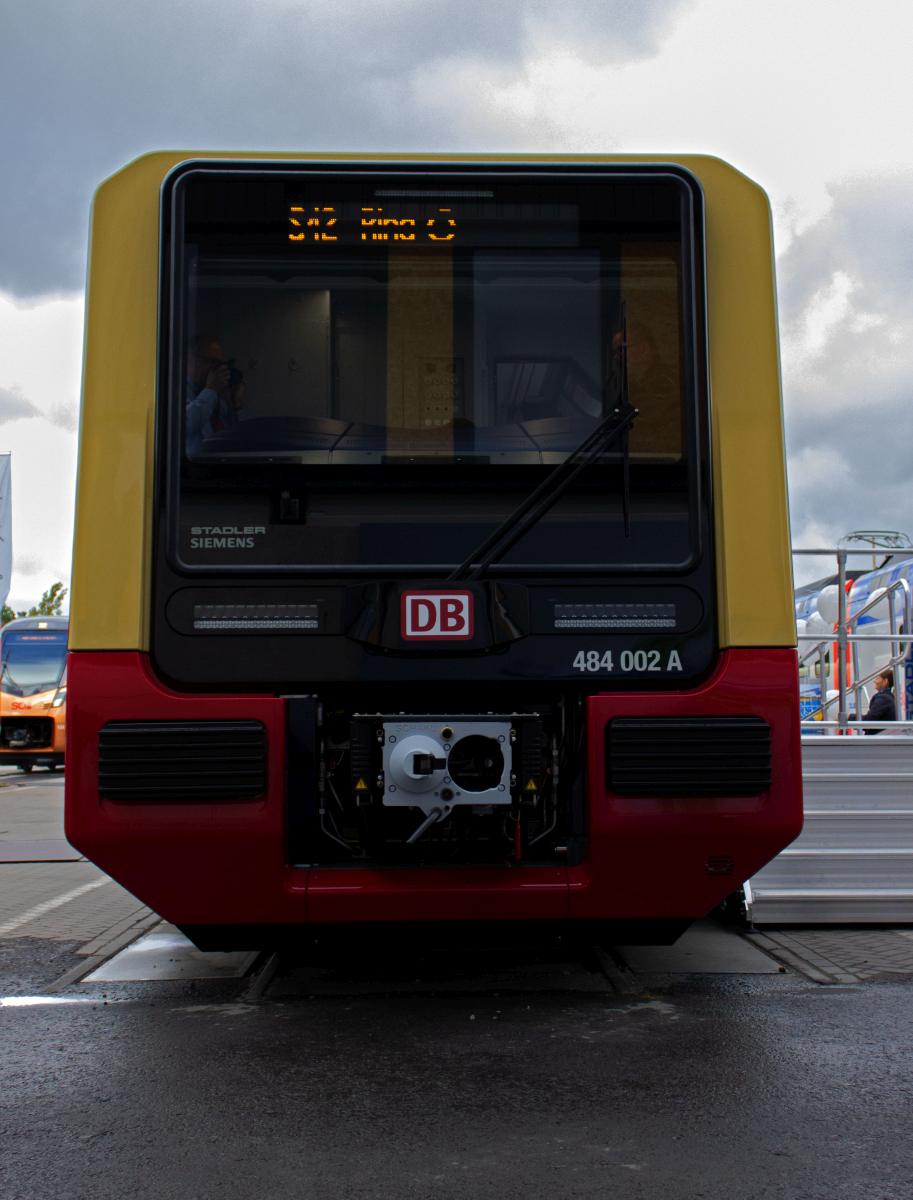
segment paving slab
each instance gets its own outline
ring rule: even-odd
[[[6,781],[0,792],[0,839],[65,839],[64,824],[64,782],[60,775],[38,778],[20,776]]]
[[[782,973],[781,965],[761,949],[748,942],[736,931],[708,921],[696,922],[673,946],[619,946],[621,957],[636,974],[721,974],[758,975]]]
[[[63,809],[64,796],[63,779],[59,774],[22,776],[6,771],[0,799],[0,938],[47,939],[81,945],[110,942],[117,935],[151,915],[147,908],[74,850],[65,839]]]
[[[84,857],[64,839],[40,838],[3,838],[0,842],[0,863],[47,862],[72,862],[79,861]]]
[[[0,865],[0,937],[33,937],[87,942],[133,914],[140,915],[149,911],[142,903],[88,862],[70,863],[20,863]]]
[[[791,926],[787,929],[766,929],[761,933],[753,934],[751,940],[818,983],[857,983],[884,980],[903,980],[913,978],[913,937],[908,930],[884,928],[843,928],[833,927],[805,928]]]
[[[257,957],[256,952],[201,952],[173,926],[164,923],[133,942],[82,979],[87,984],[117,982],[200,979],[224,979],[241,978],[250,968]]]

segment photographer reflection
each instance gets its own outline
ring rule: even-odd
[[[187,451],[191,457],[201,452],[204,441],[237,424],[244,394],[243,375],[226,358],[222,345],[216,337],[199,335],[191,339],[187,356],[185,400]]]

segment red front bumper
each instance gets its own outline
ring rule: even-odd
[[[284,701],[274,697],[175,694],[154,678],[146,654],[122,652],[76,652],[69,655],[66,832],[71,843],[161,916],[181,926],[285,926],[349,922],[693,919],[706,913],[799,834],[801,826],[801,785],[796,658],[791,650],[741,650],[722,653],[715,675],[699,688],[683,692],[603,694],[588,700],[586,860],[580,865],[449,869],[293,868],[286,855],[286,795]],[[269,775],[265,796],[250,802],[181,803],[117,802],[100,798],[98,790],[98,735],[108,721],[221,720],[258,720],[268,731]],[[759,715],[772,730],[773,781],[769,790],[755,797],[669,798],[620,797],[607,790],[603,730],[608,719],[621,715],[706,716]],[[716,874],[721,860],[733,861],[730,874]]]

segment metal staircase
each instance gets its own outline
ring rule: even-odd
[[[913,923],[913,736],[885,734],[874,737],[805,737],[802,742],[805,826],[799,838],[744,886],[747,914],[754,925]]]

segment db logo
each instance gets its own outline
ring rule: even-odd
[[[467,591],[441,592],[403,592],[401,602],[401,635],[404,640],[470,640],[474,633],[473,594]]]

